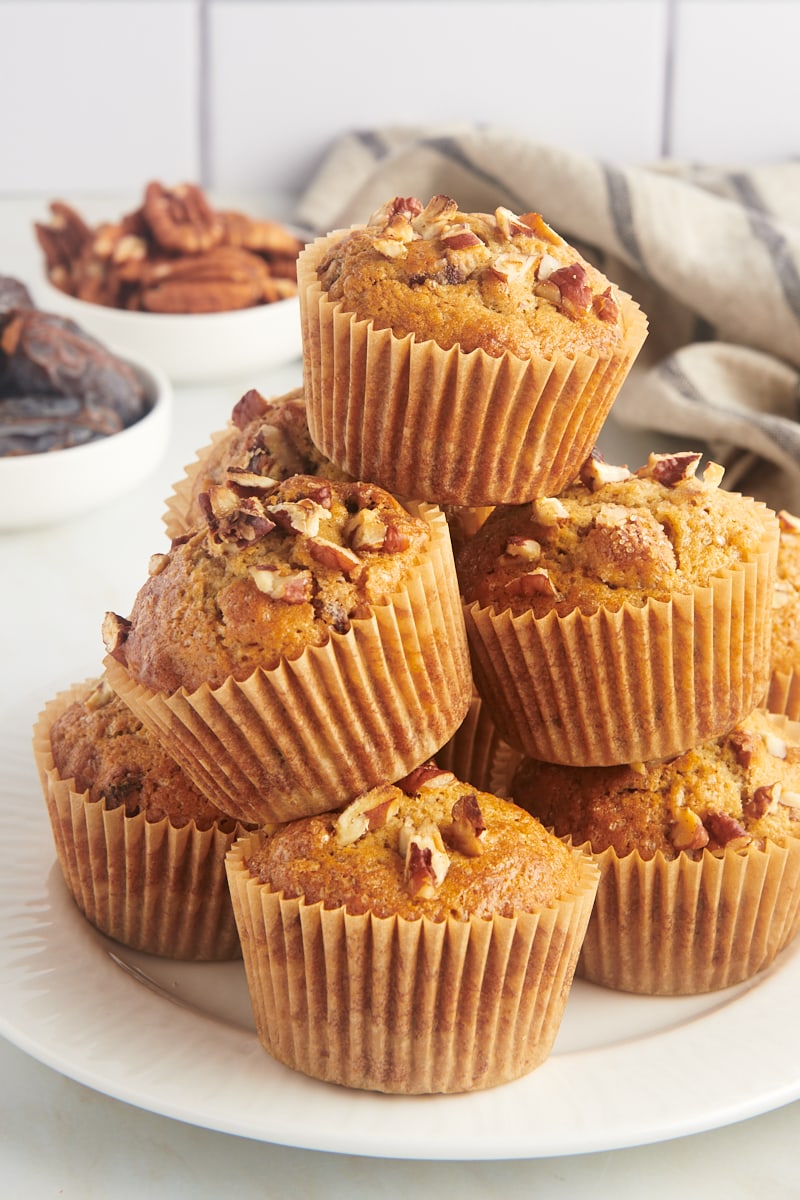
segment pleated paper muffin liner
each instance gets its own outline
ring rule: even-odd
[[[508,797],[508,788],[516,767],[522,758],[522,754],[506,743],[500,735],[479,695],[474,692],[466,718],[455,733],[435,756],[437,764],[443,769],[451,771],[458,779],[469,783],[479,790],[502,796]]]
[[[626,331],[617,352],[603,356],[582,353],[520,358],[508,352],[497,359],[478,349],[468,353],[456,346],[445,350],[431,340],[417,341],[413,335],[398,337],[389,329],[379,330],[328,300],[317,278],[316,267],[343,230],[307,245],[297,261],[304,359],[304,381],[309,427],[312,439],[323,454],[355,477],[377,483],[396,495],[422,498],[436,503],[475,506],[516,503],[559,492],[574,477],[592,449],[609,410],[646,337],[647,319],[629,295],[619,293]]]
[[[763,552],[744,564],[668,601],[649,600],[641,607],[628,606],[584,615],[577,609],[562,617],[553,611],[538,620],[530,611],[518,616],[473,604],[464,607],[476,686],[502,737],[531,758],[570,765],[610,765],[672,756],[727,731],[763,700],[769,678],[770,604],[777,549],[777,523],[774,537],[766,535]]]
[[[274,669],[258,669],[242,682],[230,678],[215,690],[205,685],[193,693],[158,694],[138,684],[119,663],[108,657],[104,663],[109,683],[202,790],[239,820],[260,823],[289,820],[339,807],[377,783],[401,778],[437,752],[459,726],[469,707],[472,683],[460,601],[446,520],[438,509],[421,504],[417,511],[431,524],[432,540],[428,555],[405,587],[365,618],[354,619],[347,634],[332,633],[326,645],[309,647],[296,659],[283,659]]]
[[[214,433],[206,446],[197,451],[195,459],[184,468],[184,476],[173,484],[171,493],[167,498],[162,519],[169,540],[185,535],[192,528],[188,516],[192,500],[193,491],[197,477],[204,469],[209,458],[220,442],[228,436],[228,431],[223,429]]]
[[[636,851],[621,858],[610,847],[595,856],[601,871],[600,885],[576,972],[579,977],[615,990],[654,995],[688,995],[714,991],[745,981],[768,967],[800,929],[800,838],[793,838],[784,848],[768,842],[765,849],[727,850],[719,857],[705,851],[697,862],[684,853],[669,861],[660,853],[646,861]]]
[[[783,713],[791,720],[796,721],[800,720],[800,674],[795,671],[785,671],[773,670],[770,677],[765,706],[770,711],[779,714]]]
[[[33,751],[49,816],[59,864],[68,889],[81,912],[98,930],[127,947],[170,958],[195,961],[224,961],[242,956],[224,867],[225,854],[244,828],[229,821],[227,830],[218,825],[202,831],[193,821],[177,828],[166,818],[151,822],[141,813],[128,817],[123,806],[112,808],[75,790],[74,780],[61,778],[54,764],[48,735],[54,721],[74,701],[85,695],[86,683],[60,693],[44,707],[34,728]]]
[[[580,891],[537,913],[505,918],[436,921],[356,915],[282,896],[250,875],[245,864],[258,843],[257,836],[240,839],[225,859],[259,1040],[272,1057],[305,1075],[354,1088],[409,1094],[461,1092],[500,1085],[530,1072],[548,1057],[562,1018],[597,885],[597,868],[590,858],[580,854]]]

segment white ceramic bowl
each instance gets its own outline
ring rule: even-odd
[[[24,455],[0,457],[0,531],[19,530],[60,523],[97,508],[134,488],[152,472],[166,449],[172,414],[172,387],[164,372],[159,368],[139,362],[129,355],[119,354],[133,367],[146,389],[152,408],[143,418],[120,432],[74,447]]]
[[[160,366],[174,384],[198,384],[232,380],[246,381],[252,373],[284,364],[300,357],[302,350],[299,304],[297,297],[232,312],[191,314],[161,314],[129,311],[96,305],[67,295],[45,281],[35,289],[37,305],[44,310],[69,317],[102,343],[117,346],[122,353]]]

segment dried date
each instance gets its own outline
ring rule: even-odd
[[[88,412],[111,408],[117,412],[124,428],[145,415],[147,404],[144,389],[132,368],[114,356],[70,320],[35,309],[17,311],[12,314],[0,337],[0,349],[6,357],[2,377],[2,391],[5,396],[45,395],[80,396]]]
[[[24,285],[8,277],[0,277],[0,456],[23,455],[76,446],[98,438],[110,436],[139,420],[149,410],[146,392],[134,370],[70,320],[35,308]]]

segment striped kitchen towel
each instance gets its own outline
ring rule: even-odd
[[[615,404],[614,417],[623,426],[671,435],[671,447],[701,448],[726,467],[725,486],[761,498],[776,508],[800,509],[800,160],[733,169],[665,161],[649,165],[619,166],[555,146],[537,143],[500,128],[452,126],[429,128],[393,127],[347,134],[335,143],[300,201],[297,218],[318,233],[361,222],[393,195],[415,195],[424,201],[440,192],[454,197],[463,210],[488,211],[502,204],[518,212],[535,210],[641,304],[650,321],[649,340]]]

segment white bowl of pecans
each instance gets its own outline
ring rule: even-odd
[[[36,291],[41,306],[71,318],[100,340],[161,367],[175,384],[199,384],[228,380],[252,383],[252,374],[299,358],[302,350],[295,263],[303,240],[285,224],[213,207],[197,184],[183,184],[173,188],[151,181],[138,208],[115,220],[90,226],[76,210],[60,200],[51,203],[49,220],[35,223],[35,233],[43,254],[46,280]]]
[[[104,346],[56,314],[37,309],[24,285],[7,277],[0,277],[0,531],[23,530],[60,523],[104,506],[142,482],[156,466],[166,449],[172,413],[172,389],[164,371]]]

